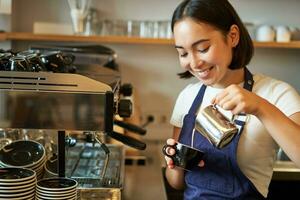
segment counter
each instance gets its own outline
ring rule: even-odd
[[[300,168],[296,167],[296,166],[293,162],[289,161],[276,161],[274,167],[273,171],[273,175],[272,180],[281,181],[300,181]]]

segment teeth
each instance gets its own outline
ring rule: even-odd
[[[203,70],[195,71],[193,73],[200,77],[206,76],[212,68],[213,67],[210,67]]]
[[[210,69],[206,69],[204,70],[198,71],[198,73],[202,73],[208,71]]]
[[[203,78],[207,76],[210,72],[210,70],[213,68],[211,67],[207,68],[203,70],[195,71],[193,73],[197,76],[201,78]]]

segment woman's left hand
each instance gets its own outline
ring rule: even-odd
[[[234,114],[244,113],[256,115],[259,113],[259,108],[262,102],[262,98],[251,92],[243,88],[238,85],[233,84],[224,89],[223,91],[216,95],[216,97],[212,100],[212,104],[216,104],[226,110],[229,110]]]

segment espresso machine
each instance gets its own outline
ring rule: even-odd
[[[134,138],[126,136],[113,130],[115,123],[122,126],[122,122],[118,121],[114,116],[129,117],[131,112],[131,102],[127,99],[122,99],[122,89],[120,72],[94,64],[89,65],[76,65],[76,73],[65,73],[49,71],[24,71],[20,70],[12,71],[1,71],[0,80],[0,126],[2,130],[19,130],[29,138],[40,140],[48,147],[48,156],[52,164],[50,172],[51,176],[68,177],[73,178],[79,183],[78,190],[78,196],[82,199],[121,199],[124,181],[124,146],[108,143],[113,138],[132,147],[142,150],[147,147],[144,143]],[[145,132],[137,126],[130,125],[129,129],[137,130],[137,132]]]

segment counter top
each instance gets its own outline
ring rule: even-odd
[[[300,179],[300,168],[297,167],[293,162],[289,161],[276,161],[273,170],[273,175],[272,180],[293,181],[299,181]]]

